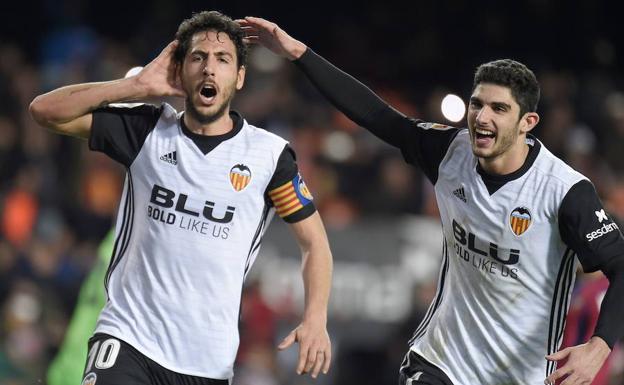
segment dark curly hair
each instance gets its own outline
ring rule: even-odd
[[[501,59],[482,64],[477,69],[474,77],[473,90],[481,83],[490,83],[507,87],[511,90],[512,95],[520,107],[520,116],[522,116],[527,112],[535,112],[540,98],[540,88],[534,73],[522,63],[509,59]]]
[[[230,38],[236,47],[237,59],[237,63],[239,67],[246,64],[248,49],[243,40],[244,34],[239,24],[235,22],[229,17],[217,11],[204,11],[194,14],[191,18],[184,20],[180,25],[176,33],[175,38],[179,43],[174,54],[174,60],[178,63],[182,63],[190,47],[192,36],[198,32],[207,31],[213,31],[226,33]]]

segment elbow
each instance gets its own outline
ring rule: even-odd
[[[51,123],[52,119],[52,110],[49,105],[41,95],[35,98],[29,105],[29,112],[33,119],[39,124],[47,127]]]
[[[50,130],[54,132],[58,132],[58,120],[55,114],[55,110],[51,104],[46,100],[44,95],[40,95],[35,98],[29,105],[29,112],[32,118],[41,126]]]

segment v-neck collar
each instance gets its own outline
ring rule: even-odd
[[[231,118],[233,121],[233,129],[224,134],[218,135],[204,135],[195,133],[189,130],[185,123],[184,124],[183,113],[180,117],[180,124],[183,134],[190,139],[191,139],[201,152],[205,155],[216,148],[220,143],[229,139],[237,135],[242,129],[244,121],[240,113],[231,110],[229,113]]]
[[[490,174],[485,171],[477,160],[476,171],[481,177],[490,195],[492,195],[506,184],[523,176],[530,168],[534,163],[541,149],[541,144],[532,134],[528,134],[527,137],[526,142],[529,146],[529,152],[522,166],[517,170],[509,174],[501,175]]]

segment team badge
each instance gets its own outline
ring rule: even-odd
[[[95,373],[91,372],[90,371],[84,378],[81,384],[82,385],[95,385],[97,379],[97,375]]]
[[[532,219],[531,215],[529,211],[526,207],[516,207],[512,212],[510,216],[510,225],[513,232],[518,236],[522,235],[529,227],[531,225]]]
[[[313,197],[304,181],[299,174],[299,177],[298,190],[301,195],[308,200],[313,200]]]
[[[454,127],[437,123],[426,122],[422,122],[417,124],[417,126],[423,129],[427,130],[431,129],[445,131]]]
[[[249,183],[251,179],[251,172],[249,168],[245,165],[241,164],[238,164],[231,168],[229,175],[231,184],[236,191],[240,191],[244,189]]]

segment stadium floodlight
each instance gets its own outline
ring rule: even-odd
[[[441,103],[441,110],[444,117],[448,120],[452,122],[458,122],[463,119],[466,109],[465,104],[462,99],[458,96],[454,94],[447,94],[443,99]]]

